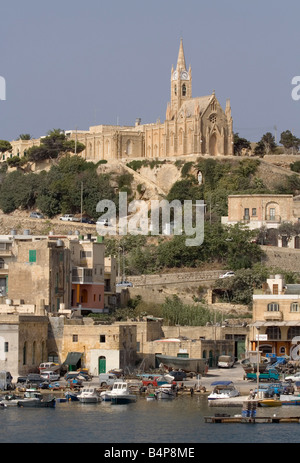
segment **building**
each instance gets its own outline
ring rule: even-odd
[[[19,312],[15,307],[7,306],[4,313],[4,307],[1,307],[0,311],[0,370],[10,371],[13,377],[13,381],[16,382],[18,376],[25,375],[32,372],[37,372],[37,368],[40,363],[48,360],[47,344],[48,334],[48,316],[38,316],[34,314]]]
[[[105,246],[102,240],[102,237],[98,237],[96,241],[89,235],[86,239],[72,240],[67,241],[70,250],[72,271],[71,308],[79,310],[83,313],[91,311],[103,311],[105,306],[104,289],[104,281],[105,271],[104,260]]]
[[[190,66],[187,70],[182,38],[181,38],[176,68],[171,67],[170,100],[167,105],[165,121],[142,125],[141,120],[137,118],[134,126],[104,125],[91,126],[88,130],[69,130],[65,132],[68,137],[84,144],[86,149],[79,154],[87,160],[97,162],[101,160],[113,160],[143,158],[164,158],[191,155],[233,155],[233,124],[229,98],[224,112],[216,96],[215,91],[208,95],[199,97],[192,97],[192,71]],[[20,140],[11,142],[13,149],[11,153],[7,152],[3,154],[3,161],[15,155],[22,157],[31,145],[39,145],[39,139],[25,141]]]
[[[95,323],[91,320],[83,319],[82,321],[77,320],[76,324],[71,320],[64,320],[59,323],[64,323],[63,330],[63,337],[59,354],[61,361],[67,365],[69,369],[76,369],[82,367],[87,368],[92,375],[96,376],[100,373],[105,373],[114,368],[119,369],[134,368],[136,361],[136,327],[134,323],[125,323],[119,322],[108,325]]]
[[[298,359],[299,344],[300,338],[300,285],[293,285],[285,284],[282,275],[270,276],[262,290],[255,290],[253,297],[253,322],[250,326],[249,339],[249,351],[257,350],[258,338],[259,335],[259,350],[264,354],[274,354],[278,356],[286,355],[291,357],[294,360]]]
[[[243,224],[248,228],[252,230],[265,229],[265,233],[271,235],[271,230],[278,230],[280,226],[285,223],[290,223],[295,224],[299,222],[300,218],[300,204],[299,197],[287,194],[243,194],[239,195],[228,195],[228,217],[222,217],[222,224],[227,225],[234,225],[238,223]],[[272,244],[282,247],[300,248],[300,237],[296,234],[290,240],[285,236],[279,236],[273,233],[272,238]]]

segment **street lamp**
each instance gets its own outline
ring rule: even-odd
[[[258,334],[257,335],[257,395],[258,397],[259,387],[259,338],[260,334],[259,336],[260,327],[257,327]]]

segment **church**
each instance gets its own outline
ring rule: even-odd
[[[97,162],[101,160],[114,161],[122,159],[128,160],[137,158],[162,159],[180,156],[192,155],[229,156],[233,155],[233,126],[230,103],[227,98],[225,112],[222,108],[214,92],[210,95],[192,98],[192,75],[191,66],[187,70],[182,38],[181,38],[176,68],[172,66],[170,86],[170,100],[167,105],[165,121],[142,125],[140,119],[136,119],[134,126],[105,125],[90,126],[89,130],[70,130],[65,132],[68,137],[84,144],[86,149],[79,154],[87,160]],[[21,147],[20,142],[12,141],[13,151],[12,155],[24,156],[24,148],[28,149],[33,144],[39,144],[39,140],[28,140]]]

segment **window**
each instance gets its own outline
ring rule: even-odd
[[[5,265],[4,259],[2,258],[0,258],[0,268],[3,269]]]
[[[4,352],[8,352],[9,350],[9,344],[10,343],[6,342],[4,344]]]
[[[186,86],[184,83],[182,86],[182,96],[186,96]]]
[[[298,312],[300,311],[299,308],[299,303],[295,302],[293,302],[292,304],[291,302],[290,311],[293,312]]]
[[[300,326],[292,326],[288,328],[287,339],[290,340],[296,337],[300,336]]]
[[[267,311],[279,311],[279,304],[277,303],[269,303],[267,307]]]
[[[105,343],[106,341],[106,336],[104,335],[100,335],[100,343]]]
[[[268,341],[269,339],[276,340],[280,340],[281,338],[281,333],[280,328],[276,326],[271,326],[273,327],[269,327],[266,329],[266,333],[268,337]]]
[[[36,250],[29,250],[29,262],[32,263],[36,262]]]
[[[252,216],[256,216],[257,214],[257,212],[256,208],[252,208]]]
[[[72,337],[72,342],[78,342],[78,335],[77,334],[73,334]]]
[[[84,259],[90,257],[92,257],[92,252],[90,251],[80,251],[80,259]]]
[[[275,219],[275,208],[270,208],[269,211],[270,219]]]
[[[245,220],[249,220],[250,216],[249,213],[249,208],[245,208],[244,211],[244,218]]]

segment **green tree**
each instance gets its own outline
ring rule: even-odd
[[[55,129],[48,132],[47,136],[41,139],[40,146],[34,146],[28,149],[27,155],[28,160],[33,162],[40,161],[47,159],[56,159],[60,154],[65,153],[71,152],[75,153],[75,140],[67,140],[65,133],[60,129]],[[86,148],[83,144],[77,142],[76,147],[76,153],[79,153]]]
[[[275,138],[270,132],[267,132],[267,133],[263,135],[261,139],[257,144],[257,145],[254,150],[254,154],[260,156],[267,155],[275,151],[276,147]]]
[[[247,153],[249,149],[250,151],[251,149],[251,143],[247,139],[239,137],[239,135],[238,133],[234,133],[234,155],[241,155],[244,149]]]
[[[9,141],[4,140],[0,140],[0,152],[3,153],[7,151],[11,151],[12,150],[12,146]]]
[[[300,139],[294,136],[291,131],[287,130],[281,133],[281,137],[279,143],[281,143],[288,152],[292,152],[294,151],[298,152],[300,144]]]

